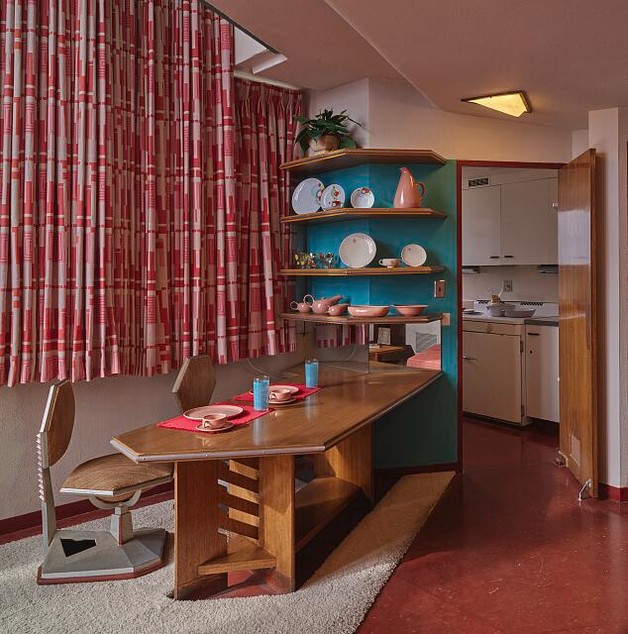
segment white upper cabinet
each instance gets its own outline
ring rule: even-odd
[[[464,189],[462,193],[462,224],[463,238],[462,263],[467,266],[506,265],[528,265],[557,264],[557,215],[552,203],[557,202],[557,178],[540,178],[538,179]]]
[[[500,185],[466,189],[462,190],[462,231],[462,264],[476,266],[498,264],[501,260],[500,200],[501,196]]]

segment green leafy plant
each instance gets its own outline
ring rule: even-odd
[[[347,127],[347,121],[360,126],[361,124],[349,117],[344,110],[338,114],[334,114],[332,109],[324,109],[313,118],[301,117],[296,117],[297,121],[303,125],[297,136],[296,140],[300,145],[304,153],[307,151],[311,140],[317,140],[326,135],[333,135],[339,139],[339,148],[356,148],[356,143],[349,135],[349,131]]]

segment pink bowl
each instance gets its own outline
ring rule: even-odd
[[[349,306],[348,311],[351,316],[358,317],[382,317],[386,315],[389,310],[389,306],[377,306],[359,305],[354,306]]]
[[[393,305],[393,306],[401,316],[417,316],[421,314],[428,305]]]

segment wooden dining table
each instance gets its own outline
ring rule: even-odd
[[[296,589],[296,554],[359,495],[373,501],[372,424],[385,414],[425,389],[442,375],[441,371],[409,368],[382,363],[370,364],[368,372],[345,365],[321,363],[319,373],[321,390],[301,401],[274,409],[246,425],[218,434],[183,431],[148,425],[114,437],[110,442],[115,448],[136,462],[175,462],[174,598],[181,599],[202,589],[203,596],[227,589],[227,573],[245,570],[256,570],[281,593]],[[313,455],[316,477],[295,493],[295,458],[302,455]]]

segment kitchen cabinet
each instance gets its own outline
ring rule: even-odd
[[[501,334],[509,331],[508,327],[479,322],[474,324],[466,324],[463,333],[463,411],[519,424],[523,424],[522,399],[521,335],[517,334]],[[466,330],[466,328],[478,330],[474,332]],[[516,328],[511,332],[519,332]]]
[[[548,326],[533,326],[527,325],[525,334],[526,414],[529,417],[559,422],[559,356],[558,327]]]
[[[553,204],[557,199],[557,178],[541,178],[540,179],[468,188],[462,191],[463,245],[463,266],[528,265],[557,264],[557,216]]]
[[[462,230],[462,261],[464,266],[472,266],[493,265],[501,262],[501,236],[500,221],[501,185],[472,188],[462,190],[462,211],[463,215]]]

